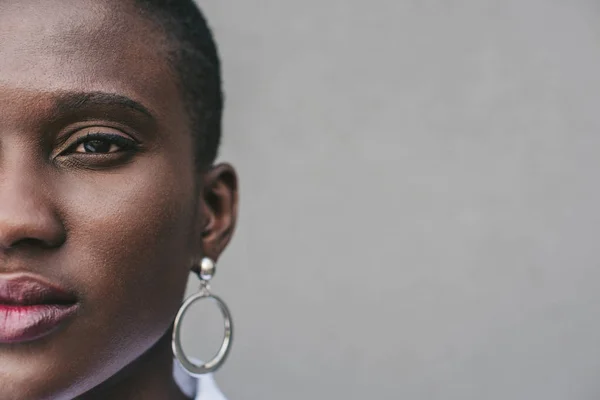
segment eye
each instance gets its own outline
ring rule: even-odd
[[[132,150],[136,147],[136,142],[121,135],[104,133],[90,133],[77,139],[75,143],[71,145],[67,151],[69,153],[97,155],[116,153],[125,151]]]

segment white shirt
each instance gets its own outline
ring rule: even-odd
[[[203,375],[202,377],[198,379],[191,376],[185,372],[177,360],[174,360],[173,365],[173,372],[174,378],[183,393],[191,399],[198,400],[227,400],[217,386],[212,374]]]

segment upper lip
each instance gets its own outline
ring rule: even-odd
[[[7,305],[23,306],[42,305],[71,305],[77,302],[77,298],[71,292],[37,277],[27,276],[20,276],[12,278],[5,278],[0,275],[0,304]]]

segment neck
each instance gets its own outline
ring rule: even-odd
[[[155,345],[135,361],[104,383],[77,398],[77,400],[98,400],[102,399],[125,400],[189,400],[180,390],[173,378],[173,358],[171,350],[171,331],[169,330]]]

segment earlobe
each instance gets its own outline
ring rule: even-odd
[[[203,184],[201,197],[203,216],[202,242],[203,254],[208,257],[217,261],[220,255],[232,238],[236,226],[238,207],[238,184],[236,172],[230,164],[220,164],[215,166],[205,173],[203,179]]]

